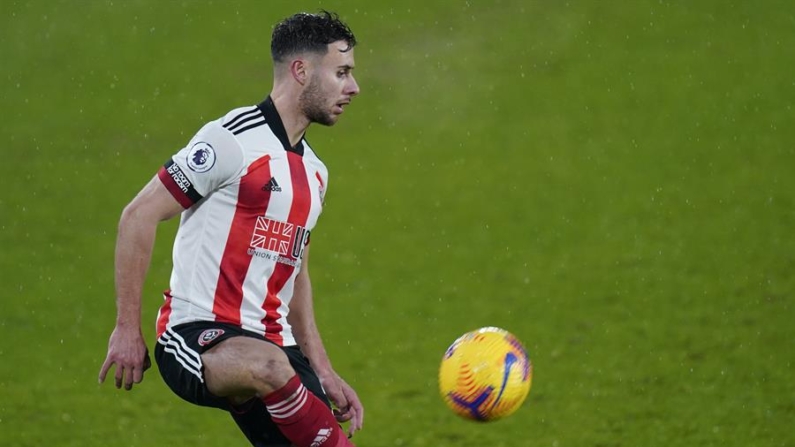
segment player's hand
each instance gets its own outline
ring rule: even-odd
[[[355,391],[340,377],[335,372],[330,379],[322,380],[323,387],[335,408],[334,414],[338,422],[345,422],[350,421],[348,432],[349,437],[362,428],[364,415],[364,409]]]
[[[131,390],[134,384],[140,383],[143,379],[144,372],[152,366],[148,350],[139,329],[133,330],[124,330],[117,326],[110,336],[107,355],[99,373],[99,383],[103,383],[111,366],[116,365],[115,378],[115,386],[120,389],[123,385],[126,390]]]

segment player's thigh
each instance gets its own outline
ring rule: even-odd
[[[249,398],[253,396],[262,396],[282,387],[295,373],[281,348],[267,341],[245,336],[239,336],[226,339],[201,354],[207,388],[214,394],[223,397],[234,397]]]

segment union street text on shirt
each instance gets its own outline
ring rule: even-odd
[[[294,266],[298,265],[303,256],[304,250],[309,241],[310,231],[302,226],[287,222],[270,219],[263,216],[258,216],[247,253],[250,255],[268,259]]]

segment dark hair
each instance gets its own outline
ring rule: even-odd
[[[356,46],[356,39],[349,27],[342,21],[336,13],[321,10],[318,14],[299,13],[289,17],[278,23],[273,29],[271,44],[271,54],[274,62],[282,62],[289,56],[303,52],[313,52],[319,54],[325,54],[328,50],[328,44],[338,41],[346,41],[348,45],[347,51]]]

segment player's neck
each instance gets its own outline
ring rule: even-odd
[[[282,121],[291,146],[295,146],[300,141],[309,125],[310,121],[306,117],[300,110],[298,106],[297,95],[294,95],[274,89],[270,96]]]

